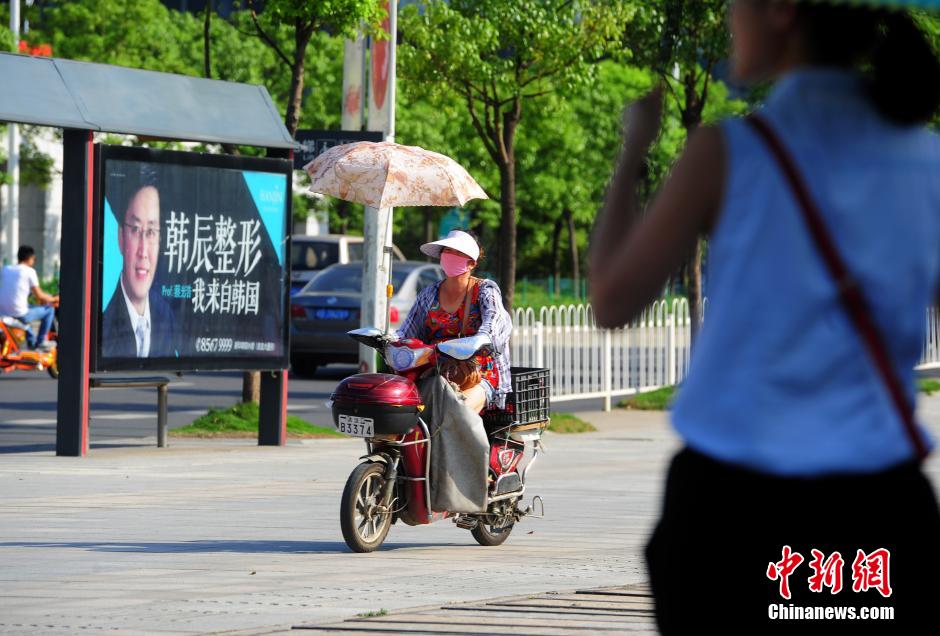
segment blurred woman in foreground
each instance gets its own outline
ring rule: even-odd
[[[940,522],[935,495],[920,468],[920,458],[934,443],[913,420],[914,372],[923,344],[925,308],[934,300],[940,280],[940,141],[923,127],[940,104],[940,68],[935,53],[906,13],[783,0],[737,0],[730,10],[734,76],[744,82],[777,81],[756,119],[735,119],[696,131],[660,192],[643,215],[635,200],[638,173],[659,130],[662,98],[658,90],[626,110],[623,149],[591,245],[591,288],[597,321],[608,327],[621,326],[649,302],[704,234],[709,236],[709,312],[694,351],[691,368],[674,405],[672,422],[686,445],[670,464],[662,514],[646,552],[660,628],[664,633],[690,633],[733,625],[759,633],[831,630],[839,624],[783,620],[793,608],[817,606],[890,606],[897,611],[889,629],[902,634],[901,625],[927,624],[940,593]],[[875,624],[840,623],[858,633]]]

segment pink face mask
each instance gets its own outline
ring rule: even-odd
[[[448,277],[454,277],[459,276],[467,272],[470,268],[469,264],[470,260],[466,256],[450,253],[442,253],[440,261],[442,268]]]

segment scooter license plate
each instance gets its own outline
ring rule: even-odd
[[[374,419],[372,418],[346,415],[340,414],[338,418],[337,430],[348,435],[362,437],[374,437]]]

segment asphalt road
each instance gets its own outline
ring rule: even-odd
[[[57,382],[44,373],[15,372],[0,375],[0,453],[44,451],[55,451]],[[154,445],[156,433],[156,389],[99,388],[91,391],[90,427],[90,445],[92,449],[117,446]],[[169,388],[168,409],[168,425],[171,429],[187,425],[210,407],[228,407],[241,399],[241,372],[202,372],[174,376]],[[325,404],[338,381],[357,370],[351,365],[330,365],[319,369],[314,379],[307,379],[290,376],[288,384],[288,411],[313,423],[330,426],[331,418]],[[601,400],[561,402],[558,410],[569,411],[600,409]]]

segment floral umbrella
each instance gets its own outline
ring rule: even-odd
[[[332,147],[305,166],[312,180],[311,191],[378,208],[412,206],[463,206],[468,200],[489,198],[464,168],[447,156],[415,146],[407,146],[389,142],[356,142]]]

